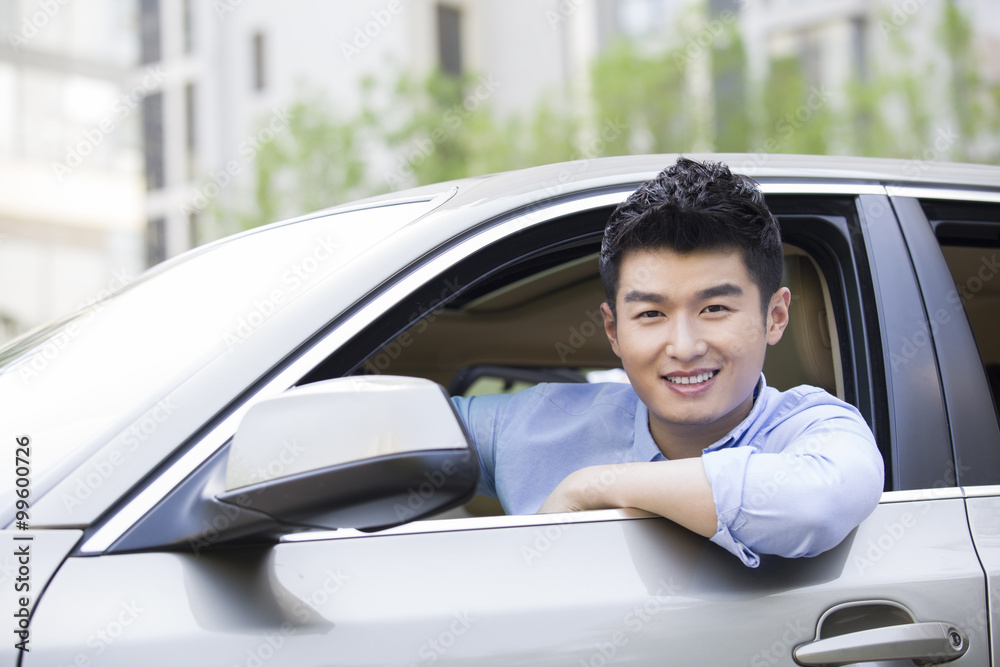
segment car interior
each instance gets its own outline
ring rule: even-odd
[[[998,412],[1000,415],[1000,281],[996,274],[996,259],[1000,252],[997,248],[980,247],[965,245],[942,245],[942,251],[956,284],[956,289],[961,300],[977,343]]]
[[[446,387],[453,396],[516,391],[539,382],[583,382],[614,377],[616,381],[626,381],[617,357],[613,354],[603,329],[599,307],[605,296],[599,275],[597,250],[592,244],[556,260],[544,262],[526,275],[523,270],[475,287],[437,310],[410,318],[411,326],[375,351],[364,365],[363,372],[416,376],[430,379]],[[803,384],[815,385],[844,398],[844,383],[829,287],[815,260],[802,248],[786,243],[783,282],[792,292],[789,324],[780,343],[768,349],[764,370],[769,385],[784,389]],[[504,514],[498,501],[479,495],[464,506],[430,518],[438,519]]]
[[[449,388],[452,394],[486,394],[490,388],[512,392],[539,381],[586,381],[585,372],[621,368],[603,330],[599,304],[605,299],[595,252],[501,286],[465,302],[440,309],[375,352],[364,367],[377,373],[382,365],[392,374],[425,377]],[[783,282],[792,292],[789,324],[780,343],[768,349],[764,370],[769,385],[784,389],[802,384],[815,385],[843,398],[843,381],[828,285],[812,258],[800,248],[786,244]]]

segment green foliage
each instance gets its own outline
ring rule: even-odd
[[[584,90],[567,84],[544,95],[532,108],[498,117],[491,99],[499,83],[474,74],[459,78],[436,73],[420,79],[406,74],[393,80],[366,79],[362,109],[354,117],[342,117],[331,103],[317,96],[305,97],[292,108],[290,126],[262,148],[254,161],[253,211],[235,214],[244,226],[251,226],[360,197],[410,186],[554,162],[642,152],[687,152],[709,148],[724,152],[829,154],[836,153],[917,159],[951,159],[994,162],[1000,160],[1000,85],[986,82],[980,75],[971,25],[954,2],[945,2],[936,38],[948,57],[945,95],[933,88],[933,63],[919,64],[927,48],[914,42],[913,22],[887,24],[890,58],[878,63],[851,78],[843,89],[831,90],[810,80],[798,55],[771,59],[763,80],[751,80],[745,48],[735,20],[689,13],[678,24],[677,34],[656,41],[675,45],[653,49],[626,40],[609,45],[592,64]],[[947,135],[955,138],[942,147],[943,123],[954,123]],[[694,85],[707,75],[713,82],[709,90]]]
[[[754,136],[752,115],[748,106],[750,99],[745,49],[737,26],[733,23],[726,26],[712,53],[712,72],[715,96],[715,150],[723,152],[750,152],[754,148],[751,143]]]
[[[643,54],[632,42],[622,41],[612,46],[596,60],[592,68],[592,94],[595,114],[598,119],[617,119],[625,128],[607,144],[605,155],[626,155],[636,150],[644,152],[678,152],[691,150],[693,143],[692,115],[686,111],[692,103],[683,84],[686,71],[686,62],[675,49],[661,53]]]
[[[368,194],[366,163],[363,155],[359,130],[363,126],[359,120],[339,121],[321,97],[302,99],[289,107],[287,127],[277,132],[272,140],[262,145],[252,163],[254,176],[253,207],[250,212],[240,211],[235,214],[242,228],[246,229],[321,208]],[[260,126],[266,126],[266,119]]]

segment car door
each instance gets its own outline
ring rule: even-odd
[[[1000,193],[926,188],[894,188],[893,205],[899,211],[920,283],[945,390],[950,429],[958,460],[957,478],[965,497],[973,539],[987,576],[987,602],[989,615],[979,620],[995,637],[1000,628],[1000,590],[1000,450],[1000,432],[997,425],[997,405],[1000,400],[1000,349],[1000,278]],[[996,664],[1000,651],[994,642],[992,660]]]
[[[734,556],[664,519],[629,510],[429,520],[372,533],[345,530],[292,535],[276,545],[156,544],[155,535],[178,489],[203,483],[196,472],[225,450],[194,446],[189,452],[215,451],[146,513],[124,522],[111,515],[87,534],[79,550],[58,569],[32,620],[34,646],[21,665],[80,664],[133,665],[140,661],[237,665],[544,664],[603,665],[611,663],[792,665],[796,649],[803,664],[863,662],[909,653],[914,657],[955,657],[955,664],[988,664],[984,578],[968,527],[965,501],[954,477],[955,465],[937,362],[931,346],[918,347],[905,364],[892,364],[892,354],[911,331],[913,314],[924,310],[900,227],[884,188],[877,185],[788,185],[775,181],[763,184],[780,219],[828,260],[824,266],[837,305],[846,394],[872,422],[887,459],[889,487],[876,511],[837,548],[809,560],[765,557],[758,569],[745,568]],[[411,267],[314,344],[327,353],[300,356],[281,372],[310,380],[352,372],[385,343],[428,314],[428,294],[447,300],[515,259],[599,233],[599,220],[628,189],[577,195],[501,218]],[[219,420],[202,438],[224,444],[232,434],[236,420]],[[207,526],[223,531],[230,517],[206,515]]]

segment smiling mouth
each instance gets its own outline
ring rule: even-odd
[[[680,385],[694,385],[704,383],[711,379],[720,372],[717,370],[704,372],[693,376],[665,376],[665,379],[669,382]]]

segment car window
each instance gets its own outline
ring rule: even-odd
[[[157,401],[207,363],[225,353],[268,320],[272,314],[330,276],[364,250],[434,207],[432,201],[417,201],[334,213],[299,222],[274,225],[216,244],[152,270],[121,291],[49,327],[28,334],[0,350],[0,403],[17,411],[18,429],[46,445],[33,450],[31,473],[38,493],[90,455],[90,442],[100,446],[102,432],[147,414],[151,429],[170,415],[172,405]],[[0,478],[0,492],[13,497],[13,477]],[[145,420],[130,437],[135,447],[142,447]],[[45,396],[45,400],[18,401],[20,393]]]
[[[472,258],[428,284],[338,352],[343,365],[328,362],[304,381],[316,381],[341,373],[405,375],[431,379],[461,396],[513,392],[540,382],[622,381],[601,372],[620,370],[620,360],[613,354],[605,333],[599,307],[605,297],[596,259],[608,211],[591,211],[585,220],[550,223],[548,233],[537,229],[538,242],[524,236]],[[769,349],[764,371],[769,384],[783,390],[802,384],[817,385],[842,398],[849,398],[844,368],[845,329],[850,325],[839,315],[846,307],[834,297],[845,293],[843,287],[830,281],[845,278],[828,254],[821,256],[812,249],[822,246],[814,239],[812,244],[786,242],[783,284],[792,290],[791,322],[781,343]],[[451,511],[447,517],[500,513],[499,506],[478,499],[463,511]],[[820,221],[810,218],[788,222],[793,240],[820,226]]]
[[[1000,244],[973,243],[974,239],[948,235],[942,242],[942,251],[955,283],[955,290],[951,299],[955,308],[963,310],[969,321],[988,380],[994,404],[1000,412],[1000,377],[1000,280],[996,277],[1000,267]],[[945,317],[952,317],[950,313],[937,313],[937,319],[931,319],[937,324],[946,324]]]
[[[628,380],[603,371],[620,371],[620,363],[609,347],[599,307],[606,297],[599,276],[596,254],[589,254],[517,279],[509,284],[494,284],[489,292],[440,308],[381,347],[362,366],[368,374],[388,373],[429,377],[442,384],[454,395],[480,395],[492,393],[512,393],[541,382],[603,382]],[[839,367],[839,344],[827,281],[809,253],[795,245],[785,244],[785,263],[782,284],[792,291],[791,322],[780,344],[769,349],[764,371],[769,384],[783,390],[806,383],[844,397],[843,375]]]

